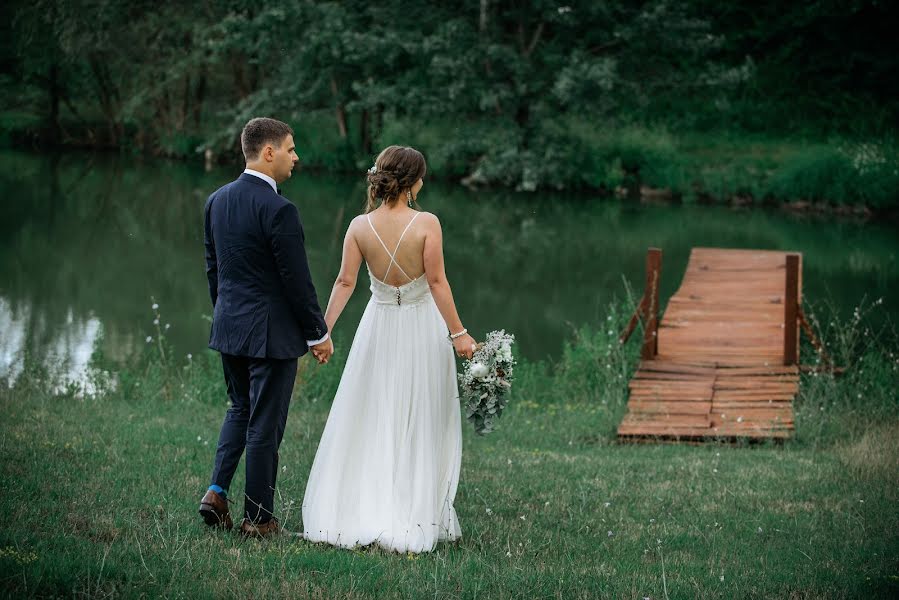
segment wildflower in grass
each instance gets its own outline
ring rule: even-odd
[[[157,319],[154,319],[153,324],[158,326],[160,322],[159,318],[155,318]]]
[[[0,549],[0,558],[10,558],[20,565],[25,565],[35,561],[39,558],[36,553],[32,551],[21,551],[11,546],[8,546]]]
[[[604,502],[604,507],[608,508],[609,507],[611,503],[609,502]]]
[[[519,517],[522,521],[526,520],[526,516],[524,515],[520,515]]]
[[[763,531],[762,527],[758,527],[757,532],[758,533],[760,534],[764,532]]]
[[[493,513],[492,509],[488,507],[487,509],[486,507],[486,511],[485,511],[488,516],[491,516]]]
[[[145,341],[148,343],[148,344],[152,342],[153,340],[152,336],[147,336]]]
[[[153,303],[152,306],[152,310],[156,311],[159,307],[159,304],[157,303]]]
[[[192,354],[190,353],[189,352],[186,356],[187,360],[190,361],[192,360]]]
[[[607,536],[610,537],[612,537],[616,534],[612,533],[614,532],[610,530],[607,532]]]
[[[171,327],[170,323],[166,323],[165,326],[165,330],[171,329],[169,328]]]

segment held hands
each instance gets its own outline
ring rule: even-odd
[[[473,337],[466,333],[466,334],[452,340],[453,346],[457,356],[471,359],[472,356],[476,348],[476,343]]]
[[[332,339],[330,337],[326,340],[316,345],[310,347],[313,355],[320,364],[326,364],[332,355],[334,350]]]

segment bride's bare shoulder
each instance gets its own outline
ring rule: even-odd
[[[366,216],[365,214],[361,214],[352,219],[347,229],[347,236],[352,236],[355,240],[359,234],[363,231],[363,226],[367,227]]]
[[[440,229],[440,222],[438,218],[435,214],[428,212],[422,211],[418,219],[422,224],[429,228]]]
[[[352,231],[359,228],[364,225],[367,226],[367,214],[360,214],[353,218],[348,226],[348,230]]]

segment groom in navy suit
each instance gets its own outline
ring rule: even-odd
[[[289,178],[297,161],[292,130],[286,123],[268,118],[254,118],[246,124],[240,137],[247,168],[238,179],[214,192],[205,203],[205,248],[206,270],[214,312],[209,347],[220,351],[230,405],[221,429],[210,486],[202,500],[199,511],[207,525],[231,529],[233,525],[227,503],[228,488],[244,450],[246,474],[244,517],[240,531],[247,536],[266,536],[280,532],[278,520],[272,516],[279,447],[282,440],[299,358],[311,348],[318,362],[326,363],[334,351],[313,285],[304,247],[304,234],[297,207],[280,195],[278,184]]]

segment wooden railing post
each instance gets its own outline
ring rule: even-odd
[[[800,254],[788,254],[786,258],[785,292],[784,299],[784,365],[797,365],[799,361],[799,344],[800,270]]]
[[[652,360],[658,353],[658,322],[659,300],[659,287],[662,252],[660,248],[650,248],[647,253],[646,266],[646,281],[644,291],[645,306],[644,321],[644,332],[641,356],[642,360]]]

